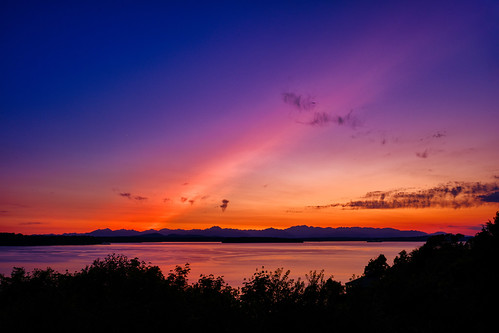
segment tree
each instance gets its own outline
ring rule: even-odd
[[[367,266],[365,266],[364,271],[364,275],[367,277],[379,278],[383,276],[388,268],[389,268],[386,257],[382,254],[381,254],[375,259],[370,259],[370,260]]]

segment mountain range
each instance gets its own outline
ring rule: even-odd
[[[414,237],[420,237],[432,235],[421,231],[413,230],[400,230],[392,228],[350,227],[340,227],[336,228],[328,227],[315,227],[302,225],[281,229],[270,228],[261,230],[223,228],[216,226],[205,229],[193,229],[189,230],[179,229],[162,229],[158,230],[152,229],[141,231],[126,229],[112,230],[108,228],[104,229],[99,229],[86,233],[65,233],[64,236],[83,236],[106,237],[124,237],[147,236],[165,236],[188,237],[261,237],[284,238],[367,238],[391,238]]]

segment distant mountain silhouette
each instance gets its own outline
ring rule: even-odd
[[[388,238],[429,236],[430,234],[421,231],[413,230],[400,230],[392,228],[350,227],[340,227],[336,228],[328,227],[315,227],[303,225],[282,229],[269,228],[264,230],[222,228],[218,226],[214,226],[206,229],[193,229],[189,230],[179,229],[163,229],[157,230],[151,229],[143,231],[130,230],[126,229],[112,230],[108,228],[95,230],[91,232],[80,234],[72,233],[63,235],[72,235],[102,237],[119,237],[142,236],[178,236],[223,237],[263,237],[286,238],[331,238],[335,237],[342,238]]]

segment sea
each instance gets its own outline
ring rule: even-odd
[[[323,270],[326,277],[333,276],[334,280],[346,283],[355,276],[361,275],[370,259],[376,258],[380,254],[384,254],[389,264],[393,264],[393,259],[403,250],[409,252],[425,243],[423,242],[376,242],[354,241],[328,241],[326,242],[280,243],[229,243],[207,242],[168,242],[146,243],[115,243],[107,245],[36,246],[0,246],[0,274],[9,275],[14,267],[23,267],[28,271],[50,268],[62,273],[67,271],[73,273],[82,269],[97,259],[103,259],[110,254],[117,254],[140,260],[160,267],[165,276],[177,265],[183,266],[188,262],[190,269],[189,282],[194,283],[203,275],[223,276],[225,282],[234,287],[241,287],[257,271],[262,269],[272,271],[282,267],[285,271],[290,270],[290,279],[305,279],[310,272]]]

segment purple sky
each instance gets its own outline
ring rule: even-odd
[[[1,75],[0,122],[0,231],[31,233],[87,231],[98,228],[202,228],[214,225],[243,228],[287,227],[299,224],[322,226],[370,226],[471,233],[496,213],[499,187],[499,6],[496,1],[463,1],[371,2],[367,1],[201,2],[50,2],[5,1],[0,8]]]

